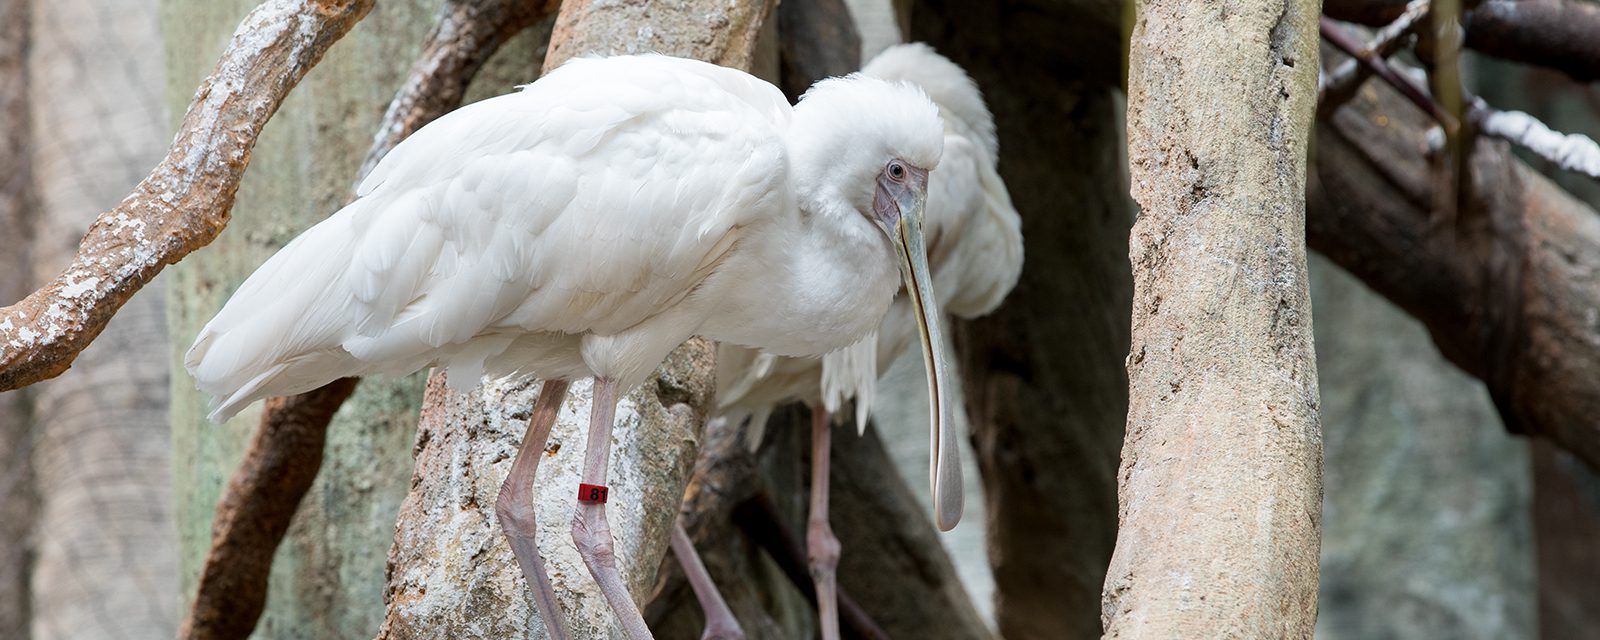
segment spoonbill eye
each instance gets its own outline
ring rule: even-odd
[[[891,178],[895,180],[903,180],[907,173],[904,165],[897,161],[891,161],[888,166],[888,172]]]

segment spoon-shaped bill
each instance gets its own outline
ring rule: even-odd
[[[895,243],[899,256],[905,289],[911,300],[922,343],[922,350],[929,383],[930,413],[930,468],[936,524],[943,532],[952,529],[960,519],[964,505],[962,475],[953,420],[949,413],[951,403],[945,394],[953,388],[949,380],[948,367],[938,308],[931,289],[932,278],[928,265],[922,226],[925,197],[920,193],[907,191],[900,195],[900,211],[912,214],[901,216],[896,226]]]

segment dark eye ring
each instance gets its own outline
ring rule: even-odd
[[[904,179],[906,172],[905,168],[900,162],[891,162],[888,168],[890,177],[896,180],[900,180]]]

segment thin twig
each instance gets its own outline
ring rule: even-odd
[[[1320,29],[1322,37],[1337,48],[1369,67],[1378,77],[1397,89],[1401,94],[1436,120],[1451,134],[1459,129],[1459,124],[1456,118],[1448,113],[1427,94],[1424,90],[1390,66],[1387,60],[1364,48],[1330,19],[1323,16],[1320,21]]]
[[[1386,59],[1400,49],[1411,37],[1418,21],[1427,14],[1430,6],[1429,0],[1412,0],[1402,14],[1391,23],[1378,30],[1370,43],[1363,49],[1373,56]],[[1372,67],[1359,63],[1359,57],[1353,56],[1343,61],[1324,77],[1322,91],[1321,106],[1326,109],[1336,109],[1353,97],[1356,91],[1372,74]]]

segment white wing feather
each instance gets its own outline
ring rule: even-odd
[[[474,383],[481,374],[583,375],[576,336],[586,333],[607,335],[629,328],[690,293],[738,239],[739,229],[772,212],[775,186],[784,182],[786,162],[781,136],[790,108],[777,90],[742,73],[684,60],[646,55],[627,59],[577,59],[521,91],[464,107],[419,130],[390,153],[361,185],[358,200],[298,237],[253,274],[200,334],[185,361],[202,388],[220,401],[212,418],[225,418],[257,398],[303,392],[342,376],[410,372],[433,363],[460,369],[451,379]]]

